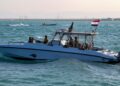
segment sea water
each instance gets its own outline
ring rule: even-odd
[[[83,62],[77,59],[61,59],[54,61],[50,62],[34,61],[25,61],[17,60],[1,56],[0,57],[0,86],[120,86],[120,64],[113,64],[115,65],[102,63],[92,62]],[[49,39],[51,39],[54,34],[55,30],[67,28],[70,26],[71,22],[74,22],[74,30],[77,31],[92,31],[93,28],[91,26],[91,21],[69,20],[71,21],[63,20],[0,20],[0,44],[6,44],[9,42],[27,42],[29,36],[32,36],[41,40],[43,40],[44,35],[48,35]],[[120,51],[120,21],[101,21],[99,25],[97,30],[100,34],[95,37],[95,46],[109,49],[118,52]],[[43,23],[52,24],[57,24],[54,26],[46,26],[42,25]]]

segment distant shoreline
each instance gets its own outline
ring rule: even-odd
[[[5,19],[1,18],[0,20],[54,20],[65,21],[63,20],[68,21],[90,21],[94,19],[99,19],[105,21],[120,21],[120,18],[98,18],[84,19],[78,19],[80,18],[76,19],[43,19],[37,18],[39,19],[35,18],[26,19],[12,18],[3,18]]]

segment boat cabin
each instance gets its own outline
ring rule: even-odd
[[[69,47],[73,47],[83,49],[92,49],[94,46],[94,40],[93,40],[95,36],[95,35],[99,34],[95,32],[71,32],[65,31],[61,30],[63,31],[56,31],[56,32],[51,42],[53,46],[54,45],[61,45],[67,48]]]

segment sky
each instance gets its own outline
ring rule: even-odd
[[[110,17],[115,18],[120,17],[120,0],[0,0],[0,18],[44,18],[58,18],[56,19],[69,18],[67,19],[72,18],[108,18]]]

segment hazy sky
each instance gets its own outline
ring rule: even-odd
[[[105,17],[120,17],[120,0],[0,0],[0,18],[21,18],[25,17],[30,18],[88,18]]]

